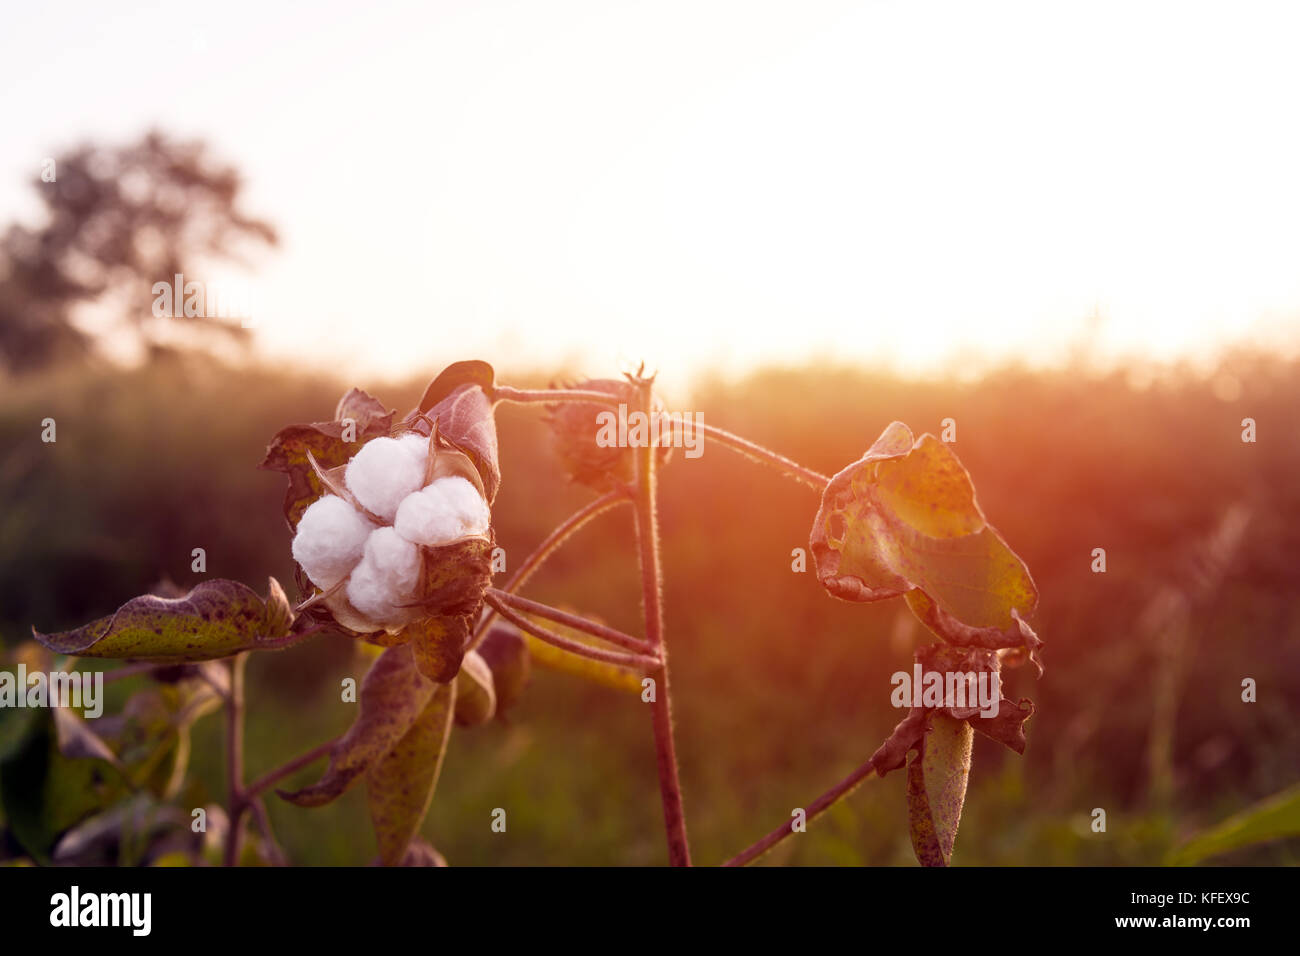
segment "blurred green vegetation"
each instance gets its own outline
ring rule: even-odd
[[[849,368],[762,371],[740,381],[709,380],[670,402],[829,474],[857,459],[893,418],[938,435],[945,417],[957,421],[956,451],[973,476],[984,512],[1033,571],[1043,597],[1033,625],[1047,642],[1044,679],[1013,671],[1007,693],[1036,701],[1023,759],[979,737],[954,864],[1155,864],[1188,835],[1296,782],[1300,739],[1300,423],[1300,366],[1241,352],[1208,377],[1181,370],[1038,374],[1010,367],[971,383],[909,381]],[[424,381],[391,387],[218,366],[178,357],[135,371],[59,371],[3,383],[0,426],[0,636],[11,646],[31,632],[82,625],[167,577],[189,588],[192,548],[206,549],[208,576],[237,578],[259,588],[272,573],[294,591],[281,476],[255,470],[268,440],[285,423],[328,419],[346,385],[359,384],[402,413],[416,402]],[[910,667],[912,648],[927,639],[900,601],[860,607],[829,599],[810,572],[791,573],[792,548],[806,548],[816,495],[707,441],[698,460],[677,453],[661,475],[667,623],[685,802],[696,862],[717,864],[786,819],[870,755],[900,716],[889,707],[890,673]],[[425,833],[452,864],[656,864],[666,860],[647,708],[637,698],[541,669],[508,723],[455,731]],[[293,651],[255,656],[249,666],[248,774],[255,776],[346,728],[355,706],[339,702],[339,680],[363,673],[364,660],[346,639],[320,639]],[[562,476],[538,408],[500,407],[502,487],[494,522],[513,567],[559,521],[591,497]],[[579,608],[633,633],[641,628],[629,513],[605,515],[552,560],[526,592],[538,600]],[[764,858],[769,864],[915,864],[907,835],[903,773],[867,782],[826,816]],[[311,864],[366,863],[375,853],[360,786],[332,806],[305,811],[270,798],[270,817],[292,861]],[[1137,622],[1161,589],[1195,592],[1197,550],[1234,503],[1248,508],[1252,519],[1222,578],[1198,600],[1176,657],[1165,652]],[[183,807],[223,799],[222,722],[210,716],[194,728],[193,774]],[[1159,676],[1176,661],[1174,735],[1155,757],[1149,744]],[[1296,863],[1298,840],[1238,851],[1214,862]],[[1174,768],[1169,789],[1153,788],[1154,763]],[[1258,681],[1258,704],[1240,702],[1241,678]],[[41,443],[41,420],[57,420],[57,443]],[[1258,422],[1258,442],[1241,442],[1241,419]],[[1091,811],[1106,809],[1108,832],[1091,833]],[[491,811],[507,809],[507,833],[491,832]],[[1107,549],[1107,573],[1090,572],[1095,547]]]

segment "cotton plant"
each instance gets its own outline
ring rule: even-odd
[[[421,835],[453,727],[471,727],[504,717],[524,695],[534,661],[620,689],[650,709],[669,863],[692,863],[676,757],[663,617],[657,502],[657,472],[669,463],[668,448],[650,441],[625,447],[596,441],[598,415],[611,409],[631,409],[651,422],[668,413],[645,373],[538,390],[500,385],[487,362],[455,362],[432,381],[417,407],[402,418],[359,388],[344,394],[331,421],[286,426],[273,438],[261,466],[287,478],[284,507],[299,593],[293,601],[274,578],[264,596],[236,581],[209,579],[184,595],[135,597],[109,616],[71,632],[35,635],[45,649],[61,654],[131,660],[160,680],[184,679],[216,687],[230,723],[230,803],[225,809],[224,863],[240,863],[249,819],[260,827],[256,842],[276,857],[263,803],[267,793],[321,759],[328,763],[313,783],[275,792],[300,807],[320,806],[363,784],[382,864],[439,866],[445,861]],[[914,666],[927,677],[958,671],[998,680],[1005,669],[1039,661],[1042,643],[1027,623],[1039,599],[1033,577],[980,510],[969,475],[948,445],[894,421],[863,455],[831,477],[698,419],[693,434],[783,474],[818,497],[808,543],[819,585],[833,598],[858,603],[901,598],[937,641],[916,649]],[[953,856],[975,731],[1023,753],[1032,703],[1002,698],[994,716],[946,702],[915,702],[869,759],[840,783],[805,804],[807,820],[823,812],[865,779],[907,767],[908,826],[917,858],[926,865],[947,865]],[[280,650],[326,632],[350,637],[366,650],[355,721],[348,731],[248,783],[243,772],[244,665],[252,652]],[[500,582],[492,510],[501,486],[495,414],[502,403],[542,405],[560,465],[594,496],[546,537]],[[533,574],[585,524],[621,506],[631,509],[642,590],[643,634],[630,634],[520,595]],[[85,722],[59,736],[76,742],[75,753],[117,759]],[[743,866],[796,831],[788,820],[726,862]]]

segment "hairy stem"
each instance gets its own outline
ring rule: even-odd
[[[315,636],[326,629],[328,625],[320,624],[298,632],[292,632],[282,637],[260,641],[256,646],[257,650],[277,651],[286,649]]]
[[[243,787],[244,761],[243,743],[244,733],[244,682],[247,651],[233,657],[230,661],[230,683],[226,703],[227,727],[227,769],[229,793],[229,830],[226,841],[224,858],[225,866],[235,866],[239,860],[243,817],[247,808],[246,797]]]
[[[623,397],[593,390],[571,389],[519,389],[508,386],[498,385],[492,389],[491,397],[497,400],[519,403],[595,403],[603,405],[617,406],[627,400]]]
[[[485,601],[495,608],[504,618],[522,630],[552,645],[576,655],[604,662],[632,668],[644,673],[654,672],[661,664],[657,657],[640,654],[609,650],[585,644],[560,635],[528,619],[514,610],[492,591],[485,593]]]
[[[805,809],[806,821],[812,820],[854,789],[873,772],[875,762],[873,758],[855,770],[834,786],[822,794]],[[723,864],[727,867],[743,866],[762,855],[794,832],[793,827],[796,820],[792,819],[778,827],[745,850]]]
[[[691,426],[754,461],[776,469],[785,475],[811,487],[819,492],[823,491],[830,481],[829,477],[800,465],[792,460],[758,444],[715,426],[699,423]]]
[[[654,656],[657,650],[648,642],[591,620],[521,597],[495,589],[488,589],[499,601],[511,606],[517,610],[528,613],[568,626],[639,653]]]
[[[637,469],[635,521],[646,637],[659,654],[659,666],[654,674],[655,690],[651,705],[657,764],[670,864],[674,866],[691,866],[690,854],[672,726],[668,669],[662,617],[662,584],[657,517],[657,490],[656,461],[658,449],[648,442],[636,450]],[[652,379],[639,378],[637,384],[639,389],[640,409],[649,419],[652,414]]]
[[[554,552],[575,533],[593,519],[630,499],[626,491],[620,489],[609,493],[587,504],[555,528],[523,562],[500,591],[511,594],[519,590]],[[468,646],[473,649],[481,643],[497,612],[491,608],[480,620]]]

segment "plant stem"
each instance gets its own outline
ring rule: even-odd
[[[500,591],[511,594],[519,590],[554,552],[589,521],[620,504],[631,500],[625,490],[620,489],[609,493],[587,504],[550,532],[547,536],[524,561]],[[480,619],[469,645],[470,650],[477,647],[482,641],[497,612],[492,608]]]
[[[617,630],[579,616],[516,595],[512,595],[497,589],[488,589],[500,602],[510,605],[517,610],[535,615],[576,629],[639,653],[655,657],[656,649],[647,642]]]
[[[325,630],[328,625],[320,624],[299,632],[293,632],[279,638],[264,640],[258,643],[255,649],[277,651],[286,649],[310,638]]]
[[[497,400],[519,403],[592,403],[615,406],[625,403],[626,399],[618,395],[592,390],[570,389],[519,389],[508,386],[498,385],[493,388],[492,397]]]
[[[691,862],[672,727],[669,681],[662,615],[662,581],[657,520],[656,462],[658,449],[648,442],[636,450],[637,466],[635,524],[642,584],[642,598],[646,638],[659,653],[659,664],[655,674],[655,692],[651,705],[657,764],[670,865],[690,866]],[[652,396],[653,378],[637,378],[640,409],[649,419],[652,414]]]
[[[805,819],[810,822],[842,797],[848,794],[874,771],[874,758],[859,767],[834,786],[821,795],[806,808]],[[794,819],[792,818],[722,865],[726,867],[743,866],[765,853],[793,832]]]
[[[259,797],[252,799],[250,804],[253,815],[263,836],[268,853],[274,866],[287,866],[287,860],[283,851],[275,837],[264,801]]]
[[[250,799],[258,796],[281,779],[314,762],[328,753],[337,741],[333,739],[323,743],[259,777],[245,789],[245,798]]]
[[[800,465],[792,460],[749,440],[715,426],[700,423],[690,426],[699,430],[750,459],[773,468],[793,479],[807,485],[821,493],[830,481],[829,477]]]
[[[247,652],[235,655],[230,662],[230,684],[226,703],[227,725],[227,748],[229,799],[229,828],[225,848],[225,866],[236,866],[239,858],[242,832],[242,822],[247,806],[243,785],[244,761],[243,747],[244,727],[244,681]]]
[[[551,631],[526,618],[512,609],[490,590],[485,595],[485,601],[495,608],[501,615],[516,626],[546,642],[576,655],[604,662],[632,668],[647,673],[657,670],[661,663],[657,657],[609,650],[581,643]]]

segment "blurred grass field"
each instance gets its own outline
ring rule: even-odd
[[[972,475],[985,513],[1032,570],[1043,598],[1032,624],[1047,643],[1044,678],[1013,671],[1007,696],[1031,696],[1037,707],[1023,759],[979,738],[954,864],[1158,864],[1185,836],[1289,785],[1300,775],[1300,365],[1241,352],[1208,377],[1181,370],[1037,374],[1010,367],[970,384],[912,382],[854,369],[764,371],[737,382],[708,381],[669,402],[829,474],[857,459],[893,418],[937,434],[945,417],[957,421],[956,451]],[[402,413],[416,402],[424,381],[394,387],[223,368],[179,359],[132,371],[70,371],[5,382],[0,411],[0,636],[11,646],[31,631],[71,628],[110,611],[165,576],[188,588],[192,548],[206,548],[208,576],[237,578],[260,589],[268,573],[293,587],[288,531],[281,516],[282,476],[255,470],[270,437],[285,423],[328,419],[346,385],[359,384]],[[927,639],[900,600],[860,607],[829,599],[812,574],[791,572],[791,549],[806,547],[817,495],[707,442],[699,460],[677,454],[662,473],[666,618],[684,796],[696,862],[718,864],[787,818],[868,757],[899,717],[888,704],[890,673],[910,667],[912,649]],[[509,722],[455,731],[424,833],[452,864],[657,864],[666,861],[648,710],[637,697],[541,669]],[[348,727],[355,705],[339,703],[339,680],[363,673],[364,661],[346,639],[326,639],[250,661],[248,769],[255,776]],[[499,409],[503,485],[494,517],[512,568],[553,526],[591,497],[564,477],[536,408]],[[635,634],[641,626],[629,513],[616,511],[585,530],[529,584],[529,597],[582,610]],[[907,834],[903,773],[866,781],[850,798],[764,859],[765,863],[915,865]],[[271,820],[291,860],[311,864],[363,864],[375,855],[360,787],[332,806],[307,811],[270,799]],[[1198,598],[1175,656],[1139,625],[1161,590],[1195,591],[1197,550],[1234,505],[1250,514],[1243,541],[1210,591]],[[195,728],[192,777],[181,806],[223,799],[222,724],[210,716]],[[1217,863],[1300,863],[1300,841],[1290,839],[1216,858]],[[1258,703],[1241,703],[1241,678],[1258,681]],[[56,418],[58,442],[40,442],[43,418]],[[1258,442],[1241,442],[1241,419],[1257,421]],[[1090,832],[1092,810],[1107,810],[1107,833]],[[1090,572],[1095,547],[1107,549],[1107,573]],[[491,812],[507,809],[507,833],[491,832]],[[1152,736],[1162,706],[1174,733]]]

